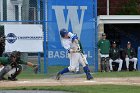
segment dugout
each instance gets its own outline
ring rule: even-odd
[[[126,48],[127,41],[130,41],[132,43],[132,47],[135,48],[137,54],[138,48],[140,45],[140,17],[137,15],[102,15],[98,17],[98,26],[99,36],[99,40],[101,37],[101,33],[105,32],[107,35],[107,37],[110,41],[111,42],[115,40],[116,41],[118,46],[121,50],[121,56],[124,61],[123,49]],[[126,69],[125,60],[123,63],[123,68],[121,69],[125,70]],[[130,70],[134,69],[132,68],[133,64],[130,62],[131,63],[130,66],[131,64]]]

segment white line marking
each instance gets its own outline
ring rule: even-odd
[[[20,82],[15,82],[18,83],[31,83],[31,81],[18,81]]]
[[[92,82],[90,83],[95,82],[97,81],[93,81],[89,80],[91,81],[83,81],[86,82]]]

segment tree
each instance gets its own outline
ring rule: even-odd
[[[124,4],[121,10],[120,8],[120,11],[116,14],[123,15],[139,15],[140,14],[139,7],[140,7],[139,4],[140,3],[139,0],[129,0],[127,4],[126,2],[125,6]]]

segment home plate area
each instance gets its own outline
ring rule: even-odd
[[[26,86],[62,86],[77,85],[97,85],[106,84],[121,85],[136,85],[140,86],[140,77],[133,77],[117,78],[119,77],[115,78],[95,78],[92,80],[86,80],[84,77],[71,75],[66,75],[62,76],[60,80],[56,80],[55,77],[53,77],[45,79],[20,79],[17,81],[0,81],[0,85],[1,85],[0,87],[11,87]]]

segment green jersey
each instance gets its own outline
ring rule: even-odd
[[[3,65],[10,65],[11,63],[8,57],[0,57],[0,64]],[[27,65],[27,62],[25,62],[22,60],[21,60],[16,63],[18,64],[23,64]]]
[[[125,55],[128,55],[129,58],[137,57],[136,54],[135,50],[132,48],[128,48],[130,49],[126,48],[125,51]]]
[[[0,57],[0,64],[2,65],[6,65],[10,64],[10,61],[8,57]]]
[[[98,47],[101,51],[100,50],[101,54],[109,54],[110,44],[109,40],[105,39],[106,40],[102,39],[101,40],[100,39],[98,43]]]

